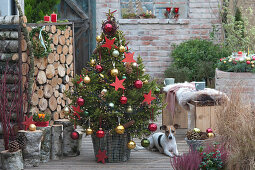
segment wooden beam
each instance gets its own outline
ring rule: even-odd
[[[86,30],[90,27],[89,26],[88,22],[84,22],[81,26],[80,28],[76,33],[74,38],[76,39],[74,40],[78,40],[80,36],[83,32],[88,31]]]
[[[80,10],[80,7],[75,3],[73,2],[75,1],[69,0],[65,0],[66,3],[78,14],[81,18],[85,20],[88,19],[88,15],[87,17],[86,12],[85,14],[81,8]]]
[[[66,22],[62,23],[29,23],[25,24],[29,27],[40,26],[56,25],[72,25],[72,22]]]

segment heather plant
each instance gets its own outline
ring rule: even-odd
[[[247,94],[243,93],[244,88],[238,83],[234,89],[233,88],[229,95],[229,99],[219,107],[216,111],[218,119],[217,124],[217,133],[222,136],[225,143],[225,147],[229,150],[229,155],[227,159],[228,165],[228,169],[254,169],[255,155],[255,128],[254,124],[255,120],[255,116],[252,110],[252,106],[250,103],[249,98]]]

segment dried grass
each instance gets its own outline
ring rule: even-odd
[[[227,163],[227,169],[233,169],[237,170],[239,169],[244,170],[248,169],[250,170],[255,169],[255,116],[248,98],[243,96],[243,88],[240,86],[235,87],[237,88],[232,89],[229,95],[229,100],[222,104],[222,107],[219,107],[216,112],[218,117],[217,128],[217,133],[222,136],[225,143],[225,145],[229,152]]]

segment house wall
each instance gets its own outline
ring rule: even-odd
[[[186,7],[187,11],[180,11],[180,18],[176,20],[172,19],[157,18],[153,19],[121,19],[121,4],[120,0],[97,0],[97,9],[96,13],[97,25],[97,31],[98,35],[101,31],[101,21],[106,19],[105,14],[109,9],[112,11],[117,10],[114,15],[119,22],[120,28],[126,34],[126,38],[129,42],[129,48],[135,52],[135,56],[141,55],[143,59],[146,70],[153,78],[163,78],[164,70],[167,69],[171,62],[170,56],[173,44],[178,44],[192,38],[210,39],[209,34],[212,31],[213,25],[220,27],[219,12],[219,4],[218,0],[189,0]],[[154,6],[161,4],[162,8],[165,4],[165,8],[170,5],[164,0],[154,0]],[[182,15],[182,12],[187,12],[187,15]]]

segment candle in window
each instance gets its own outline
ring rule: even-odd
[[[152,13],[152,11],[149,11],[150,16]]]
[[[57,22],[57,14],[54,13],[54,11],[51,15],[51,22]]]
[[[50,16],[46,15],[45,17],[44,15],[44,22],[49,22],[50,20]]]
[[[148,15],[148,10],[146,10],[146,14]]]

